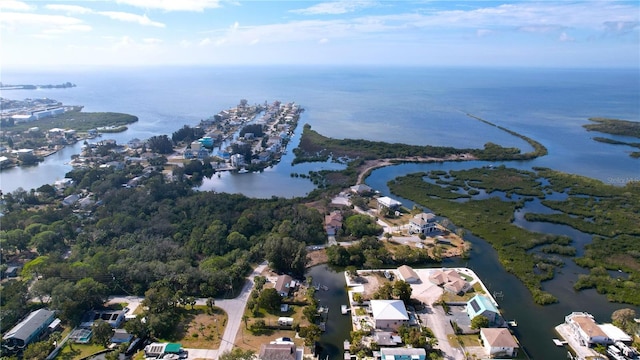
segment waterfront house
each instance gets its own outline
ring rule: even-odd
[[[480,331],[480,336],[482,343],[487,355],[488,355],[492,358],[507,358],[516,357],[519,348],[518,344],[507,328],[482,328]]]
[[[280,275],[277,279],[275,284],[275,288],[278,293],[281,297],[285,297],[290,295],[291,291],[295,288],[297,284],[295,280],[293,280],[291,276],[287,275]]]
[[[372,190],[372,188],[364,184],[359,184],[350,187],[351,192],[355,193],[356,194],[366,194],[371,192]]]
[[[381,360],[426,360],[426,350],[423,348],[384,348],[384,347],[379,350]]]
[[[397,330],[400,326],[409,322],[409,317],[403,301],[399,300],[371,300],[370,303],[371,312],[374,320],[376,329],[389,330]]]
[[[402,204],[398,201],[389,197],[384,196],[386,197],[383,197],[377,198],[378,209],[379,211],[383,209],[384,208],[386,208],[390,210],[395,210],[399,208]]]
[[[573,312],[565,317],[565,322],[578,340],[582,346],[586,346],[590,347],[597,344],[606,345],[612,344],[613,340],[607,336],[607,335],[596,323],[593,316],[591,314],[584,312]]]
[[[413,233],[426,234],[431,233],[437,231],[438,229],[435,222],[435,215],[432,213],[421,213],[416,215],[411,219],[409,223],[410,227],[410,233],[415,234]]]
[[[489,324],[493,327],[497,326],[501,326],[503,322],[502,318],[496,306],[487,296],[481,295],[477,295],[467,302],[466,311],[470,319],[474,318],[481,315],[489,319]]]
[[[258,356],[258,360],[298,360],[302,359],[302,352],[298,352],[295,344],[289,343],[275,343],[271,344],[262,344]],[[298,359],[298,354],[301,356]]]
[[[46,309],[40,309],[30,313],[27,317],[7,332],[3,337],[2,346],[9,351],[17,351],[24,348],[31,343],[36,342],[55,319],[55,313]]]
[[[342,227],[343,216],[339,211],[335,211],[325,216],[325,228],[327,235],[332,236],[336,235],[337,233]]]
[[[455,294],[463,294],[470,290],[472,285],[464,279],[453,269],[447,270],[438,270],[433,273],[429,278],[430,282],[443,287],[444,290]]]
[[[409,266],[407,265],[403,265],[397,268],[397,269],[400,275],[400,276],[405,282],[410,283],[418,283],[420,282],[420,278],[416,272]]]

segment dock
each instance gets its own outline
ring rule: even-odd
[[[563,323],[555,327],[555,329],[559,336],[563,340],[557,340],[562,344],[566,344],[571,350],[575,355],[574,359],[578,360],[595,359],[604,359],[603,355],[597,352],[593,349],[583,345],[572,335],[572,332],[567,324]]]
[[[347,306],[349,305],[341,305],[341,312],[344,316],[345,315],[350,312],[351,309]]]
[[[561,347],[568,344],[568,342],[566,341],[562,341],[556,338],[553,338],[552,340],[556,346]]]

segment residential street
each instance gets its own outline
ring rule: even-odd
[[[228,317],[227,322],[220,347],[217,349],[186,349],[189,353],[189,358],[212,359],[217,359],[219,355],[232,350],[235,339],[242,322],[242,317],[250,293],[254,284],[254,277],[260,274],[268,266],[266,261],[257,266],[254,270],[248,277],[239,295],[233,299],[215,299],[215,306],[221,308],[226,312]],[[113,296],[109,298],[108,303],[128,303],[129,310],[128,314],[133,313],[140,304],[144,298],[135,296]],[[206,305],[207,298],[201,298],[196,301],[196,305]]]

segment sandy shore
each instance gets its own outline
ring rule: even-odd
[[[467,153],[468,154],[452,155],[443,158],[437,157],[415,157],[395,158],[371,160],[365,162],[362,166],[358,168],[358,174],[357,184],[361,184],[370,173],[372,171],[379,168],[405,162],[420,163],[452,161],[462,161],[477,160],[477,158],[471,154]]]

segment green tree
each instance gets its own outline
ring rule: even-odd
[[[50,341],[39,341],[41,342],[36,342],[28,345],[23,353],[23,359],[36,360],[42,360],[46,359],[49,354],[54,348]]]
[[[99,319],[100,320],[95,321],[92,327],[92,341],[96,344],[106,347],[110,340],[113,335],[113,331],[112,327],[108,323],[103,320]]]
[[[308,325],[310,326],[300,328],[299,335],[305,339],[304,342],[306,346],[311,346],[320,339],[321,334],[321,330],[319,326],[315,324]]]
[[[377,235],[381,233],[383,228],[376,224],[375,219],[367,215],[360,214],[356,214],[348,217],[345,221],[345,228],[347,233],[352,236],[359,238],[369,235]]]
[[[403,280],[399,280],[394,282],[392,292],[394,296],[401,300],[406,304],[408,304],[409,303],[412,291],[410,284]]]
[[[250,350],[245,350],[238,348],[236,348],[231,351],[228,351],[219,356],[219,360],[253,360],[254,358],[254,352]]]
[[[612,323],[616,326],[620,328],[629,334],[634,334],[638,326],[634,319],[636,318],[636,314],[635,310],[628,308],[624,308],[614,311],[611,316]]]
[[[260,294],[258,299],[258,303],[260,307],[270,312],[274,312],[279,311],[282,300],[281,296],[278,293],[274,288],[269,288],[263,290]]]
[[[489,320],[486,316],[482,315],[478,315],[472,319],[471,322],[471,328],[474,329],[478,329],[490,327],[489,326],[490,323]]]
[[[139,314],[136,318],[126,321],[124,325],[125,330],[129,333],[139,338],[145,338],[148,336],[149,330],[146,324],[142,320]]]

